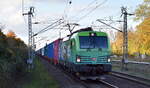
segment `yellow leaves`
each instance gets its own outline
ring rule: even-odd
[[[145,19],[142,23],[137,26],[137,33],[138,33],[140,37],[139,40],[141,43],[140,49],[142,54],[143,54],[147,53],[145,54],[149,53],[150,45],[150,36],[149,38],[150,34],[150,18],[146,18],[148,19]]]
[[[150,0],[144,0],[144,2],[150,2]]]
[[[133,32],[131,31],[128,32],[128,52],[130,55],[134,55],[134,53],[147,54],[149,54],[150,56],[150,18],[146,18],[148,19],[145,19],[142,23],[137,26],[137,30]],[[112,43],[112,47],[113,53],[117,54],[121,54],[122,53],[123,39],[122,34],[118,33],[117,32],[116,40]]]
[[[123,42],[123,37],[122,33],[118,32],[116,38],[116,39],[112,44],[112,52],[118,54],[122,54],[122,50]]]
[[[141,24],[137,26],[137,30],[138,28],[137,32],[140,32],[145,33],[150,32],[150,17],[146,19],[141,23]]]

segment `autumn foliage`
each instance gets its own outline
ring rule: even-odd
[[[137,30],[135,31],[128,31],[128,51],[129,55],[135,55],[136,53],[150,55],[150,18],[146,18],[143,22],[138,25],[137,26]],[[114,54],[122,54],[123,41],[123,37],[122,33],[118,32],[116,38],[116,39],[112,44],[112,50]]]
[[[8,37],[14,37],[15,39],[16,36],[14,32],[10,30],[6,35]]]
[[[136,8],[135,13],[135,21],[141,21],[141,22],[138,26],[137,24],[136,31],[128,31],[128,54],[130,55],[141,54],[150,55],[150,0],[143,0],[143,3],[142,3]],[[114,54],[122,54],[123,39],[123,35],[121,33],[117,33],[116,39],[112,44],[112,50]]]

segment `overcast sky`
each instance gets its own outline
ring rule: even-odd
[[[28,38],[27,21],[27,16],[23,17],[22,15],[22,6],[24,11],[25,12],[27,12],[28,11],[30,6],[34,6],[35,8],[35,12],[34,16],[33,21],[39,21],[43,22],[43,24],[33,25],[33,32],[37,32],[43,28],[51,23],[51,20],[59,19],[63,17],[70,22],[76,22],[80,24],[80,25],[84,27],[89,26],[94,23],[97,19],[106,19],[111,16],[112,17],[116,20],[117,19],[122,19],[120,18],[121,12],[120,7],[125,6],[127,6],[129,12],[134,12],[135,8],[140,4],[142,3],[142,0],[28,0],[24,0],[24,2],[23,7],[22,4],[22,0],[0,0],[0,23],[4,25],[5,25],[5,29],[3,30],[5,33],[9,30],[10,30],[14,31],[17,35],[19,37],[27,43]],[[48,39],[56,38],[56,36],[60,33],[56,31],[58,30],[54,30],[42,34],[37,37],[41,37],[40,36],[44,37],[43,35],[47,35],[45,37],[49,37]],[[134,17],[130,17],[129,20],[130,23],[129,26],[134,25],[134,22],[132,25],[132,18]],[[81,18],[85,16],[85,18],[81,19]],[[98,8],[95,6],[99,6]],[[71,1],[70,5],[69,3]]]

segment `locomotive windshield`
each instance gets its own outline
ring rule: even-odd
[[[88,49],[97,48],[108,48],[108,41],[106,36],[81,36],[79,37],[80,47],[81,49],[85,49],[88,48],[86,49],[90,48]]]

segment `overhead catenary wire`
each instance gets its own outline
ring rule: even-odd
[[[79,18],[80,19],[75,22],[76,23],[80,21],[86,17],[94,11],[99,7],[107,2],[107,0],[104,0],[103,2],[97,5],[95,6],[97,7],[95,7],[86,14],[83,16]],[[98,0],[95,0],[93,1],[89,4],[87,5],[89,6],[96,1]],[[69,23],[69,22],[67,24],[71,25]],[[84,7],[83,11],[85,9]],[[69,28],[70,30],[70,26],[69,27],[68,25]],[[74,30],[74,27],[73,28]]]
[[[106,3],[108,0],[104,0],[103,2],[99,4],[94,8],[84,15],[85,16],[80,17],[78,21],[77,22],[81,21],[82,20],[92,13],[94,11],[99,7]]]
[[[99,19],[97,21],[106,25],[109,27],[114,28],[112,29],[116,30],[120,32],[124,32],[120,30],[114,27],[113,27],[110,25],[104,22]]]
[[[88,4],[85,8],[81,9],[81,11],[83,11],[87,9],[88,8],[98,0],[93,0],[92,2]]]
[[[59,20],[60,19],[50,19],[48,20],[42,20],[33,22],[33,24],[50,24]]]
[[[82,8],[78,13],[73,16],[69,17],[71,18],[75,18],[77,15],[82,14],[80,13],[86,10],[93,4],[98,0],[93,0],[93,1],[89,3],[86,7]]]
[[[65,22],[63,21],[64,22],[60,22],[62,19],[59,19],[59,20],[51,24],[39,31],[40,32],[34,33],[36,34],[32,36],[36,36],[36,35],[44,32],[49,30],[50,29],[51,29],[62,24],[63,23]],[[58,24],[57,25],[58,22],[60,23]],[[55,24],[56,24],[56,25],[55,26]]]

